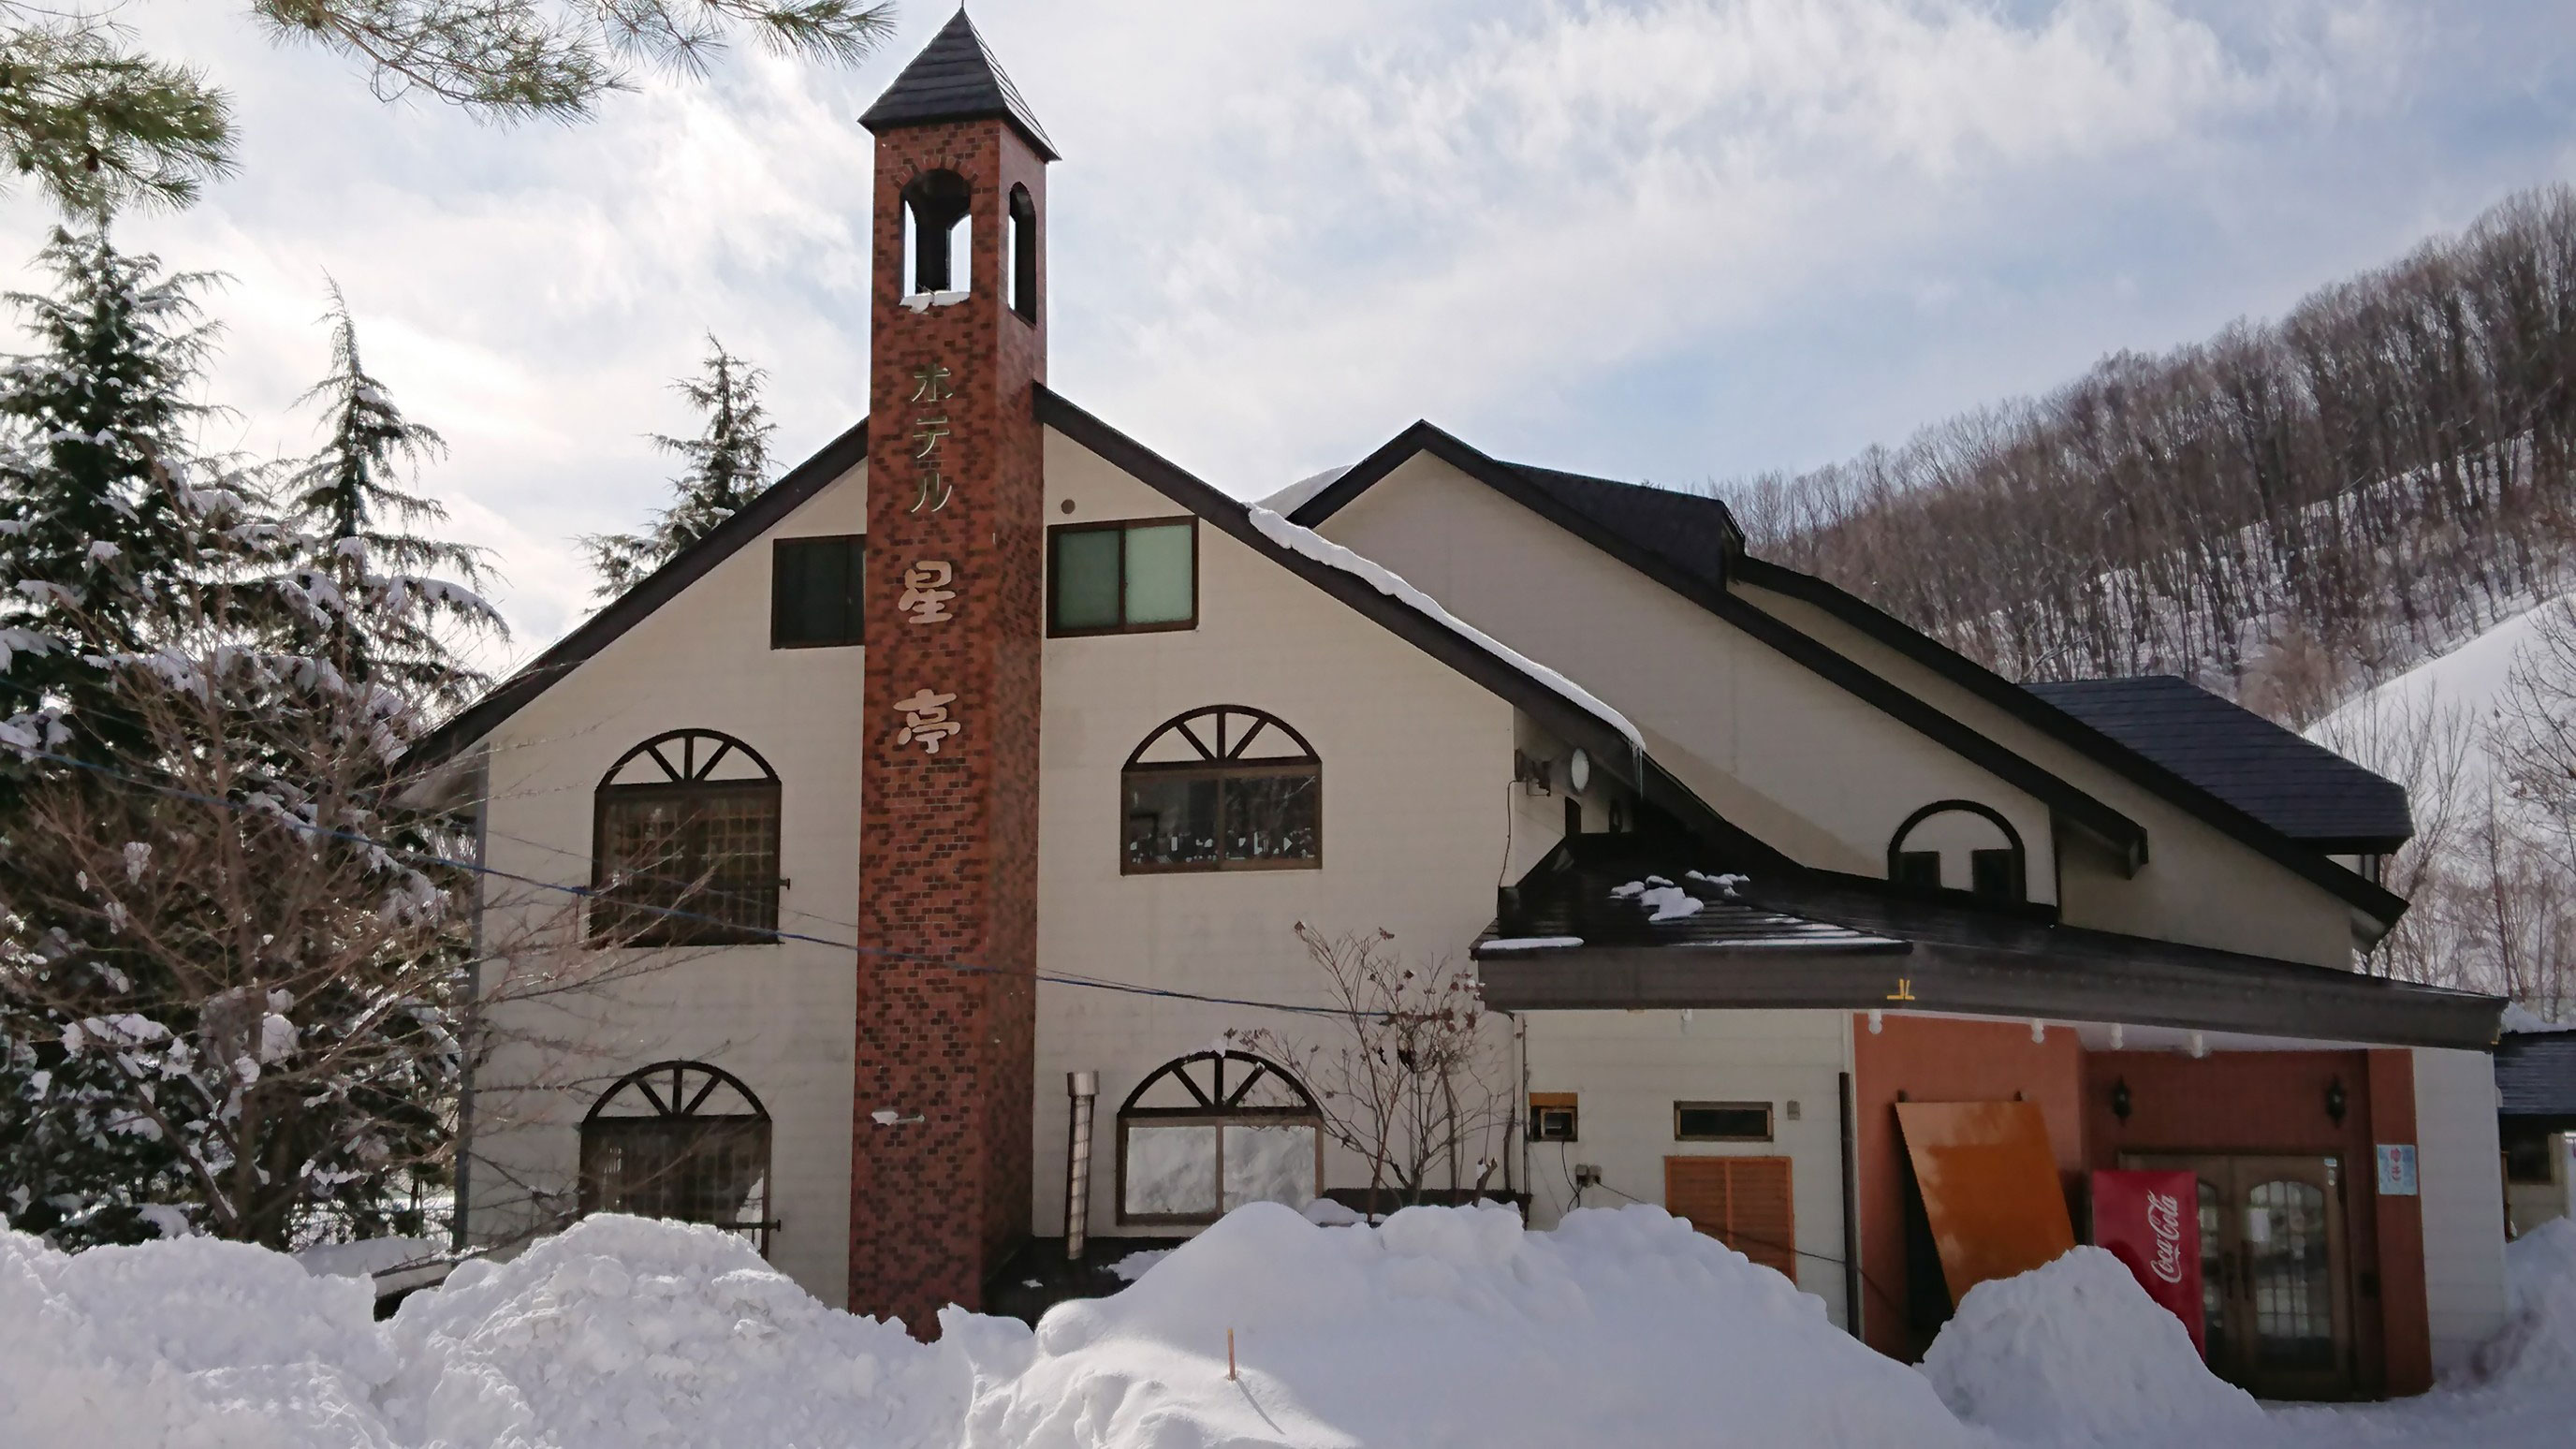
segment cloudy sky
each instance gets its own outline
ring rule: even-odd
[[[1065,154],[1051,179],[1054,385],[1220,485],[1250,496],[1355,456],[1422,416],[1509,458],[1664,483],[1690,483],[1821,463],[1987,400],[2049,388],[2111,350],[2163,348],[2287,306],[2315,285],[2391,258],[2517,189],[2576,177],[2576,28],[2561,0],[1594,0],[976,0],[974,18]],[[228,333],[213,398],[240,410],[217,442],[269,452],[310,448],[312,421],[289,406],[325,365],[324,276],[347,290],[375,368],[454,451],[426,480],[500,561],[521,655],[545,644],[589,607],[574,535],[640,523],[668,475],[641,435],[690,425],[666,383],[694,366],[705,330],[770,370],[783,461],[797,458],[863,414],[868,145],[852,120],[951,11],[941,0],[905,0],[900,36],[865,67],[837,71],[737,52],[700,83],[650,78],[583,127],[486,128],[428,103],[381,104],[332,56],[271,46],[231,2],[134,0],[122,12],[155,46],[201,65],[240,97],[243,166],[192,211],[128,223],[128,241],[230,278],[212,302]],[[0,197],[0,256],[28,256],[50,219],[24,192]]]

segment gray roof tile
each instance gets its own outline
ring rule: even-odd
[[[940,121],[993,118],[1008,120],[1050,162],[1059,156],[1028,106],[961,8],[859,120],[861,125],[872,131]]]
[[[2389,849],[2413,833],[2405,788],[2178,676],[2142,676],[2133,678],[2035,682],[2023,686],[2043,700],[2295,840],[2321,847]]]

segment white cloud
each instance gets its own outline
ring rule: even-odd
[[[2429,0],[2241,6],[2180,0],[1754,0],[1623,4],[1232,0],[1224,4],[983,0],[975,18],[1066,154],[1050,187],[1056,385],[1223,485],[1251,494],[1354,455],[1419,414],[1559,463],[1616,473],[1703,476],[1828,456],[1951,408],[2048,381],[2114,346],[2163,344],[2380,255],[2572,160],[2551,129],[2523,119],[2469,154],[2421,117],[2484,98],[2503,62],[2531,96],[2563,103],[2566,80],[2532,56],[2548,12],[2437,26]],[[429,104],[378,105],[338,60],[269,46],[230,5],[153,0],[126,12],[153,42],[206,65],[243,98],[245,167],[193,211],[128,227],[175,263],[233,275],[214,307],[231,325],[218,394],[244,410],[243,447],[309,447],[309,422],[287,406],[324,365],[323,273],[346,287],[375,366],[455,450],[431,481],[456,505],[460,532],[501,552],[525,654],[577,618],[589,590],[572,537],[639,522],[668,473],[641,435],[687,425],[666,383],[695,366],[705,329],[768,368],[787,456],[823,443],[864,409],[869,141],[852,120],[948,13],[917,0],[895,45],[854,75],[741,53],[703,84],[653,79],[582,127],[485,128]],[[0,203],[0,246],[31,253],[45,217],[24,194]]]

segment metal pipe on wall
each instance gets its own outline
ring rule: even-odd
[[[1067,1073],[1070,1106],[1065,1233],[1065,1250],[1067,1261],[1081,1261],[1086,1249],[1093,1115],[1098,1089],[1097,1071],[1081,1070]]]

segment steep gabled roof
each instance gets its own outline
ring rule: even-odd
[[[1810,603],[2319,885],[2384,926],[2404,913],[2406,901],[2148,755],[1822,579],[1744,554],[1741,531],[1718,499],[1496,461],[1428,422],[1417,422],[1300,504],[1290,517],[1317,527],[1417,453],[1430,453],[1666,586],[2038,799],[2141,864],[2146,857],[2145,831],[2122,814],[1729,590],[1738,581]]]
[[[1634,725],[1571,682],[1469,627],[1398,577],[1280,516],[1225,494],[1040,384],[1034,391],[1038,419],[1249,547],[1504,699],[1566,742],[1583,747],[1602,767],[1634,786],[1644,798],[1703,838],[1724,840],[1777,857],[1721,817],[1647,755]]]
[[[486,735],[573,670],[606,647],[867,457],[867,425],[863,419],[792,469],[751,502],[580,625],[546,651],[417,742],[406,754],[407,763],[416,767],[434,765]]]
[[[2025,689],[2273,828],[2322,852],[2362,854],[2392,852],[2413,833],[2405,788],[2178,676],[2150,676],[2027,683]]]
[[[1059,156],[1023,98],[996,61],[962,7],[858,121],[872,132],[910,125],[974,119],[1002,119],[1012,124],[1045,160],[1052,162]]]
[[[2148,843],[2144,827],[2099,799],[1729,592],[1726,580],[1741,556],[1742,537],[1725,505],[1714,499],[1497,461],[1428,422],[1418,422],[1296,509],[1290,518],[1309,527],[1321,523],[1418,452],[1431,454],[1694,602],[1756,640],[2042,803],[2057,815],[2104,843],[2133,869],[2146,861]]]

